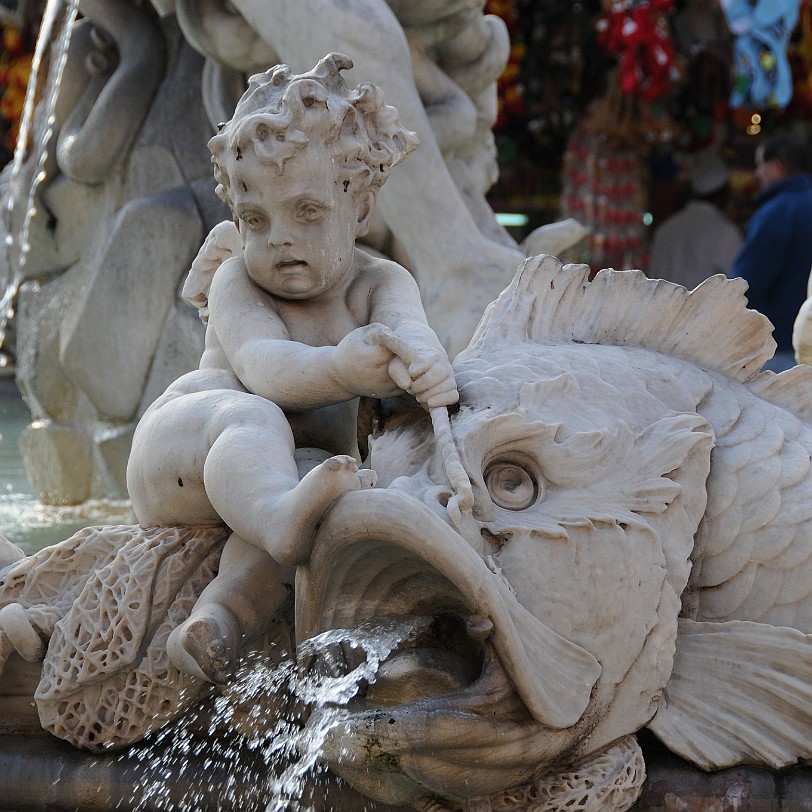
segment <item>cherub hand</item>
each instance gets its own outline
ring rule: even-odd
[[[411,356],[408,363],[398,355],[389,363],[389,372],[393,380],[403,389],[411,394],[428,409],[452,405],[460,400],[452,368],[443,349],[427,346],[411,347]]]
[[[358,395],[379,398],[394,396],[401,393],[401,389],[390,373],[390,365],[395,357],[394,353],[381,340],[381,330],[386,329],[378,324],[372,324],[357,328],[346,335],[335,348],[334,359],[335,371],[341,383],[348,391]]]

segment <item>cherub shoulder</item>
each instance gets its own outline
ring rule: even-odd
[[[373,292],[380,289],[402,289],[411,293],[417,293],[417,285],[414,278],[408,270],[398,263],[390,259],[367,253],[361,250],[356,250],[356,277],[354,286],[361,287]]]
[[[210,303],[228,301],[232,294],[237,290],[252,286],[242,254],[227,258],[217,269],[212,278],[209,291]]]

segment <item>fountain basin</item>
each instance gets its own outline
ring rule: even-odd
[[[187,775],[206,775],[206,782],[197,785],[177,773],[168,779],[160,796],[145,801],[142,783],[149,778],[139,757],[140,747],[133,748],[123,757],[115,754],[98,756],[83,753],[43,732],[11,733],[3,729],[4,722],[0,721],[0,773],[3,777],[0,812],[22,812],[48,810],[55,812],[88,812],[173,810],[262,812],[266,805],[247,802],[254,788],[236,783],[222,765],[210,765],[205,754],[188,756]],[[778,772],[742,766],[707,775],[667,752],[650,735],[640,734],[649,776],[634,810],[649,812],[677,810],[684,812],[705,812],[709,809],[734,809],[744,812],[776,812],[812,809],[812,768],[796,767]],[[410,812],[406,809],[366,800],[328,773],[315,787],[317,795],[312,802],[313,812],[349,812],[363,809],[369,812]],[[196,791],[195,806],[182,806],[182,798],[190,791]],[[231,798],[224,798],[220,789],[232,782]],[[534,807],[513,807],[511,812],[531,812]],[[508,812],[508,807],[492,806],[489,812]]]

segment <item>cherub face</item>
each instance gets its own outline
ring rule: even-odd
[[[373,199],[373,194],[357,196],[340,180],[328,151],[318,146],[310,146],[284,162],[284,174],[278,175],[275,166],[262,164],[251,150],[246,150],[239,161],[233,161],[230,168],[232,197],[235,215],[244,247],[245,261],[250,278],[268,293],[285,299],[300,300],[317,298],[340,287],[351,275],[355,239],[365,230]]]

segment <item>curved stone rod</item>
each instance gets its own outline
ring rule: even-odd
[[[84,96],[68,116],[60,132],[57,148],[57,161],[62,172],[77,182],[92,185],[100,184],[110,173],[117,162],[127,151],[147,113],[164,72],[165,62],[159,27],[149,16],[126,0],[81,0],[80,9],[83,14],[112,37],[118,49],[118,64],[102,87],[91,80]],[[99,50],[95,54],[96,63],[88,66],[91,72],[104,73],[105,66],[98,61],[103,54]]]
[[[201,89],[204,108],[208,119],[213,125],[220,122],[227,121],[233,114],[235,106],[245,89],[246,83],[244,74],[207,57],[203,69],[201,80]]]
[[[86,67],[86,60],[90,53],[94,49],[96,36],[93,30],[93,23],[88,19],[83,18],[76,20],[71,33],[65,69],[62,74],[54,109],[54,115],[57,127],[61,127],[87,90],[88,80],[88,73]]]
[[[277,53],[227,0],[175,0],[175,12],[178,23],[187,41],[200,53],[209,59],[247,75],[264,71],[278,62]],[[234,101],[234,105],[245,89],[246,83],[243,78],[242,86]],[[233,106],[224,117],[216,121],[227,120],[233,113]]]
[[[447,506],[448,513],[455,525],[459,528],[462,518],[462,513],[473,508],[473,494],[472,485],[455,446],[447,407],[441,406],[429,409],[436,442],[444,463],[445,470],[455,494]],[[413,353],[409,344],[383,325],[378,325],[377,333],[380,343],[398,357],[407,367],[412,361]]]

